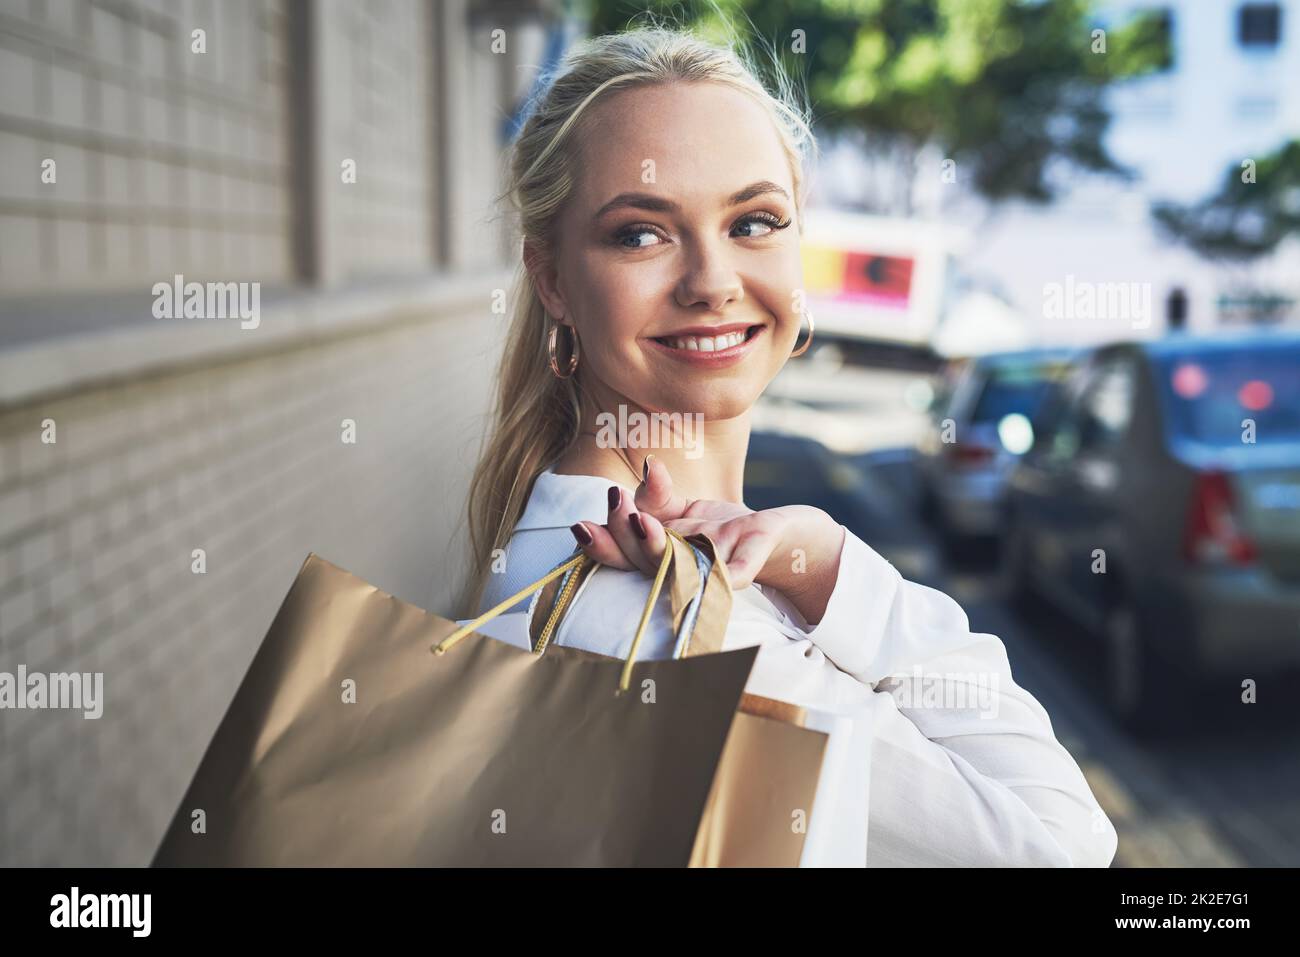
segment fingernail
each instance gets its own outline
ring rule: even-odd
[[[584,547],[592,544],[593,540],[592,536],[580,522],[571,526],[570,530],[579,544]]]
[[[653,455],[647,455],[643,463],[643,483],[647,481],[650,464],[653,458]]]
[[[621,489],[617,486],[610,486],[608,493],[608,504],[610,512],[618,509],[621,501]]]
[[[634,532],[640,540],[647,540],[647,534],[641,522],[639,514],[633,513],[629,515],[629,521]]]

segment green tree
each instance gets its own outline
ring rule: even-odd
[[[1107,83],[1160,68],[1169,58],[1168,23],[1157,16],[1144,16],[1113,30],[1094,22],[1089,0],[719,0],[691,3],[667,0],[589,0],[591,32],[613,32],[655,17],[686,24],[717,40],[737,36],[758,40],[788,72],[803,78],[819,134],[863,130],[868,149],[911,172],[924,149],[955,161],[958,178],[990,200],[1017,198],[1046,203],[1059,191],[1055,170],[1070,168],[1127,176],[1106,150],[1102,139],[1110,119],[1102,98]],[[909,188],[900,195],[894,211],[906,211]],[[771,82],[772,63],[759,63]]]
[[[1300,140],[1293,140],[1271,154],[1258,160],[1247,159],[1227,170],[1222,188],[1213,195],[1195,204],[1158,203],[1153,208],[1154,217],[1169,237],[1186,244],[1203,256],[1248,259],[1269,253],[1288,236],[1300,235]]]

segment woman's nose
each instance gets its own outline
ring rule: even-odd
[[[714,248],[697,248],[691,252],[688,266],[678,285],[676,294],[679,304],[685,308],[692,308],[702,303],[711,311],[719,311],[726,305],[743,301],[744,289],[740,276],[724,251]]]

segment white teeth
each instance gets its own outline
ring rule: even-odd
[[[681,349],[689,351],[703,351],[708,352],[724,350],[744,342],[746,337],[744,332],[736,332],[714,337],[676,337],[668,341],[672,348]]]

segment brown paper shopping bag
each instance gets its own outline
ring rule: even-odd
[[[747,693],[742,694],[699,827],[689,866],[795,866],[808,857],[803,840],[827,741],[825,733],[805,729],[806,708]],[[717,559],[712,541],[704,534],[686,538],[669,531],[668,544],[673,551],[667,580],[673,628],[679,635],[675,656],[719,653],[731,608],[732,592],[723,563]],[[544,651],[596,563],[579,560],[576,570],[546,585],[538,597],[538,610],[528,615],[529,646],[535,651]],[[643,619],[624,667],[624,676],[637,658],[637,646],[645,624]],[[519,595],[501,604],[510,606]],[[482,627],[483,618],[470,625]]]
[[[798,862],[801,835],[789,827],[792,809],[810,812],[826,736],[789,720],[738,711],[757,648],[720,653],[718,606],[725,596],[697,586],[694,598],[679,580],[692,574],[682,539],[667,551],[641,618],[641,630],[665,580],[684,623],[697,625],[683,641],[683,658],[640,662],[627,662],[564,646],[518,649],[400,601],[313,554],[308,556],[210,744],[155,857],[155,865],[617,866],[740,863],[790,865]],[[585,567],[580,555],[530,587],[535,591]],[[654,704],[646,704],[629,682],[634,667],[637,681],[654,680]],[[745,797],[751,790],[765,796],[757,805]]]
[[[699,827],[689,866],[795,866],[807,857],[803,839],[826,744],[826,734],[805,729],[806,708],[745,692],[740,701]],[[720,652],[733,596],[723,562],[717,559],[712,541],[704,534],[684,538],[670,531],[668,545],[674,551],[666,584],[669,589],[673,630],[680,632],[676,657]],[[546,585],[538,597],[538,610],[527,616],[530,648],[543,651],[571,606],[586,577],[595,570],[595,562],[580,562],[575,571]],[[634,640],[628,661],[637,660],[637,644]],[[689,570],[699,568],[703,582]],[[694,623],[684,619],[694,612]],[[690,604],[699,592],[698,604]],[[501,605],[515,602],[517,595]]]

